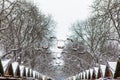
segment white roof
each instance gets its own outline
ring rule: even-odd
[[[100,65],[100,67],[102,71],[103,76],[104,78],[105,74],[106,65]]]
[[[19,65],[18,62],[13,62],[12,64],[14,75],[16,71],[16,70]]]
[[[22,78],[23,71],[25,66],[21,65],[20,66],[20,72]]]
[[[28,74],[28,69],[30,68],[26,67],[26,74]]]
[[[33,71],[33,77],[35,77],[36,71]]]
[[[89,70],[86,70],[87,76],[88,79]]]
[[[82,78],[82,72],[80,72],[80,78]]]
[[[113,76],[114,74],[116,69],[117,63],[118,62],[108,62],[111,72],[112,70]]]
[[[79,74],[76,74],[76,78],[80,77],[79,76]]]
[[[90,69],[90,77],[92,77],[93,69]]]
[[[30,69],[30,76],[32,73],[32,69]]]
[[[83,77],[85,80],[85,71],[81,73],[83,73]]]
[[[97,78],[98,71],[98,67],[94,67],[95,73]]]
[[[11,59],[4,59],[6,60],[1,60],[3,66],[4,72],[5,72]]]

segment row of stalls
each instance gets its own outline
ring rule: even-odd
[[[112,80],[115,79],[113,80],[117,79],[115,80],[120,80],[120,58],[115,62],[110,62],[108,61],[106,65],[102,65],[100,64],[96,67],[91,68],[83,71],[76,75],[68,78],[67,80],[98,80],[96,79],[100,80],[104,80],[108,79]]]
[[[0,60],[0,80],[47,80],[47,76],[44,76],[38,72],[31,69],[22,65],[19,65],[18,62],[13,62],[9,59],[5,60]]]

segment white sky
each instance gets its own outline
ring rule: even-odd
[[[89,7],[92,2],[92,0],[34,0],[34,2],[36,6],[37,5],[40,9],[40,10],[46,14],[51,14],[56,22],[57,22],[57,25],[55,30],[56,32],[56,34],[55,34],[58,39],[64,39],[68,38],[66,36],[70,34],[70,32],[69,28],[70,28],[72,23],[73,23],[77,20],[82,20],[86,19],[89,14],[90,10],[89,10],[90,8]],[[33,1],[33,0],[30,0],[32,1]]]

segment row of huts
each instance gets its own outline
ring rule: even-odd
[[[119,59],[115,62],[110,62],[108,61],[106,65],[99,64],[97,67],[95,67],[85,70],[74,76],[68,78],[68,80],[98,80],[96,79],[100,80],[104,80],[108,79],[113,80],[113,79],[120,80],[120,56]]]
[[[7,60],[0,60],[0,80],[46,80],[47,78],[47,76],[42,77],[44,76],[40,73],[29,68],[22,65],[19,65],[18,62],[11,62],[11,60],[9,59],[5,59]]]

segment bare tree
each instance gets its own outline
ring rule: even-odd
[[[95,0],[94,4],[93,5],[93,13],[96,14],[97,19],[98,19],[104,22],[105,23],[109,23],[109,25],[107,26],[112,27],[112,31],[114,31],[114,38],[113,36],[110,38],[108,39],[114,41],[118,41],[120,43],[119,39],[120,41],[120,30],[119,32],[120,28],[120,1],[118,0],[103,0],[105,1],[99,0]]]
[[[19,62],[24,61],[24,65],[26,61],[27,62],[30,63],[25,65],[29,66],[33,68],[36,68],[37,62],[36,58],[42,54],[47,54],[50,50],[48,47],[46,50],[41,47],[44,45],[42,44],[43,40],[45,44],[45,42],[48,42],[49,46],[48,44],[49,48],[51,45],[52,44],[47,41],[49,41],[49,37],[54,34],[52,34],[54,23],[51,16],[49,15],[47,16],[45,15],[41,12],[39,12],[38,8],[34,5],[25,1],[14,0],[12,1],[6,0],[2,0],[1,2],[0,0],[1,5],[0,5],[2,9],[0,9],[0,33],[1,43],[4,47],[4,50],[5,54],[1,57],[3,58],[8,57],[13,59],[14,60],[18,60],[18,57],[20,57],[20,58]],[[39,50],[40,48],[42,49],[40,50]],[[34,64],[34,65],[32,64],[33,62]]]

